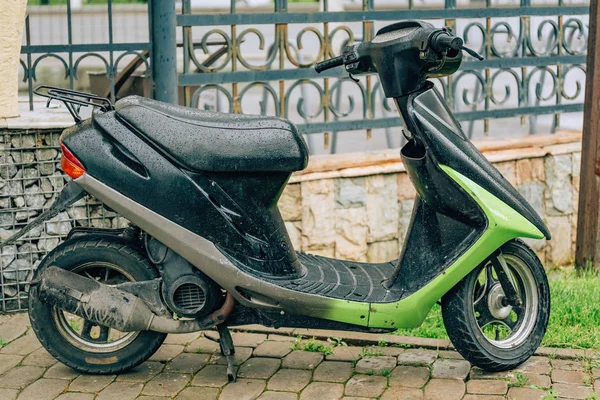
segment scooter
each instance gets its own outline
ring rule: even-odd
[[[538,214],[469,141],[430,78],[452,75],[460,66],[464,51],[479,57],[447,28],[438,29],[425,22],[405,21],[382,28],[372,41],[346,47],[342,55],[316,64],[316,71],[342,66],[353,76],[377,72],[387,98],[393,98],[405,123],[406,144],[401,150],[402,161],[418,194],[406,239],[398,259],[376,264],[339,260],[294,251],[276,204],[292,172],[307,167],[308,147],[292,122],[274,117],[212,113],[132,96],[113,103],[105,99],[84,93],[48,87],[39,88],[37,93],[65,103],[78,123],[61,134],[62,170],[72,178],[52,207],[32,223],[37,225],[88,194],[132,222],[127,229],[74,228],[66,241],[48,254],[38,267],[28,294],[32,329],[48,352],[66,365],[84,373],[111,374],[125,371],[145,361],[160,347],[167,333],[183,333],[217,328],[222,354],[227,357],[229,379],[235,379],[233,357],[235,350],[228,327],[245,324],[260,324],[271,327],[304,327],[371,332],[392,332],[400,328],[418,327],[436,302],[440,302],[445,326],[453,345],[466,360],[490,372],[511,369],[531,357],[546,331],[551,303],[546,273],[535,253],[519,238],[550,239],[550,232]],[[81,120],[77,111],[84,105],[97,108],[90,119]]]

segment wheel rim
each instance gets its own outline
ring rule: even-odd
[[[499,348],[513,348],[519,346],[529,337],[535,326],[539,302],[536,281],[530,269],[524,261],[513,255],[505,254],[504,257],[516,289],[523,303],[517,308],[507,304],[503,290],[494,272],[491,262],[487,262],[479,271],[473,289],[473,311],[478,328],[488,342]]]
[[[100,353],[105,353],[117,351],[127,346],[138,336],[140,332],[122,332],[103,326],[94,323],[55,307],[53,307],[51,315],[59,333],[71,344],[77,348],[87,352]],[[135,280],[132,276],[120,267],[114,264],[105,262],[93,262],[80,265],[70,271],[106,284],[113,285]]]

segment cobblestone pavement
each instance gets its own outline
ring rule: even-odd
[[[233,338],[237,348],[238,382],[227,384],[225,360],[218,355],[218,345],[199,334],[170,335],[159,351],[147,362],[128,373],[108,376],[81,375],[59,363],[44,350],[31,331],[27,314],[0,316],[0,400],[25,399],[40,400],[49,399],[72,400],[142,399],[147,400],[163,399],[302,400],[354,399],[411,400],[421,399],[442,400],[558,399],[596,399],[600,392],[600,359],[590,352],[579,350],[540,348],[535,356],[514,371],[499,373],[486,373],[470,365],[455,352],[447,341],[371,334],[297,329],[272,330],[253,326],[244,331],[233,332]],[[297,334],[309,339],[298,340]]]

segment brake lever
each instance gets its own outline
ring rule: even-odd
[[[461,46],[461,50],[465,51],[466,52],[473,57],[479,60],[479,61],[483,61],[484,59],[484,57],[480,55],[476,52],[475,51],[464,46]]]

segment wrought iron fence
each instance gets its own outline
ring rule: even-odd
[[[448,25],[470,45],[486,57],[482,63],[468,57],[457,75],[436,82],[456,112],[459,120],[467,121],[469,134],[479,131],[489,134],[491,119],[516,117],[524,127],[529,122],[531,134],[536,131],[536,115],[551,115],[550,131],[560,127],[560,113],[582,112],[586,52],[588,6],[581,2],[554,1],[543,4],[534,0],[500,1],[463,1],[449,0],[418,2],[412,0],[379,6],[379,1],[363,0],[358,8],[350,5],[346,11],[331,11],[332,0],[324,0],[323,10],[291,11],[287,0],[275,0],[273,9],[266,12],[240,12],[232,0],[227,13],[211,14],[194,12],[190,0],[183,0],[182,12],[176,19],[183,32],[184,48],[183,73],[179,75],[179,84],[185,87],[186,103],[194,107],[202,106],[204,94],[212,91],[213,105],[225,112],[270,114],[292,119],[308,137],[325,132],[324,141],[334,152],[340,131],[365,130],[368,138],[374,129],[393,129],[402,123],[383,96],[379,82],[372,76],[362,77],[357,81],[348,77],[341,68],[318,75],[311,67],[318,61],[338,55],[345,44],[371,39],[379,27],[398,20],[426,19],[439,26]],[[206,58],[211,60],[211,66],[201,65]]]

